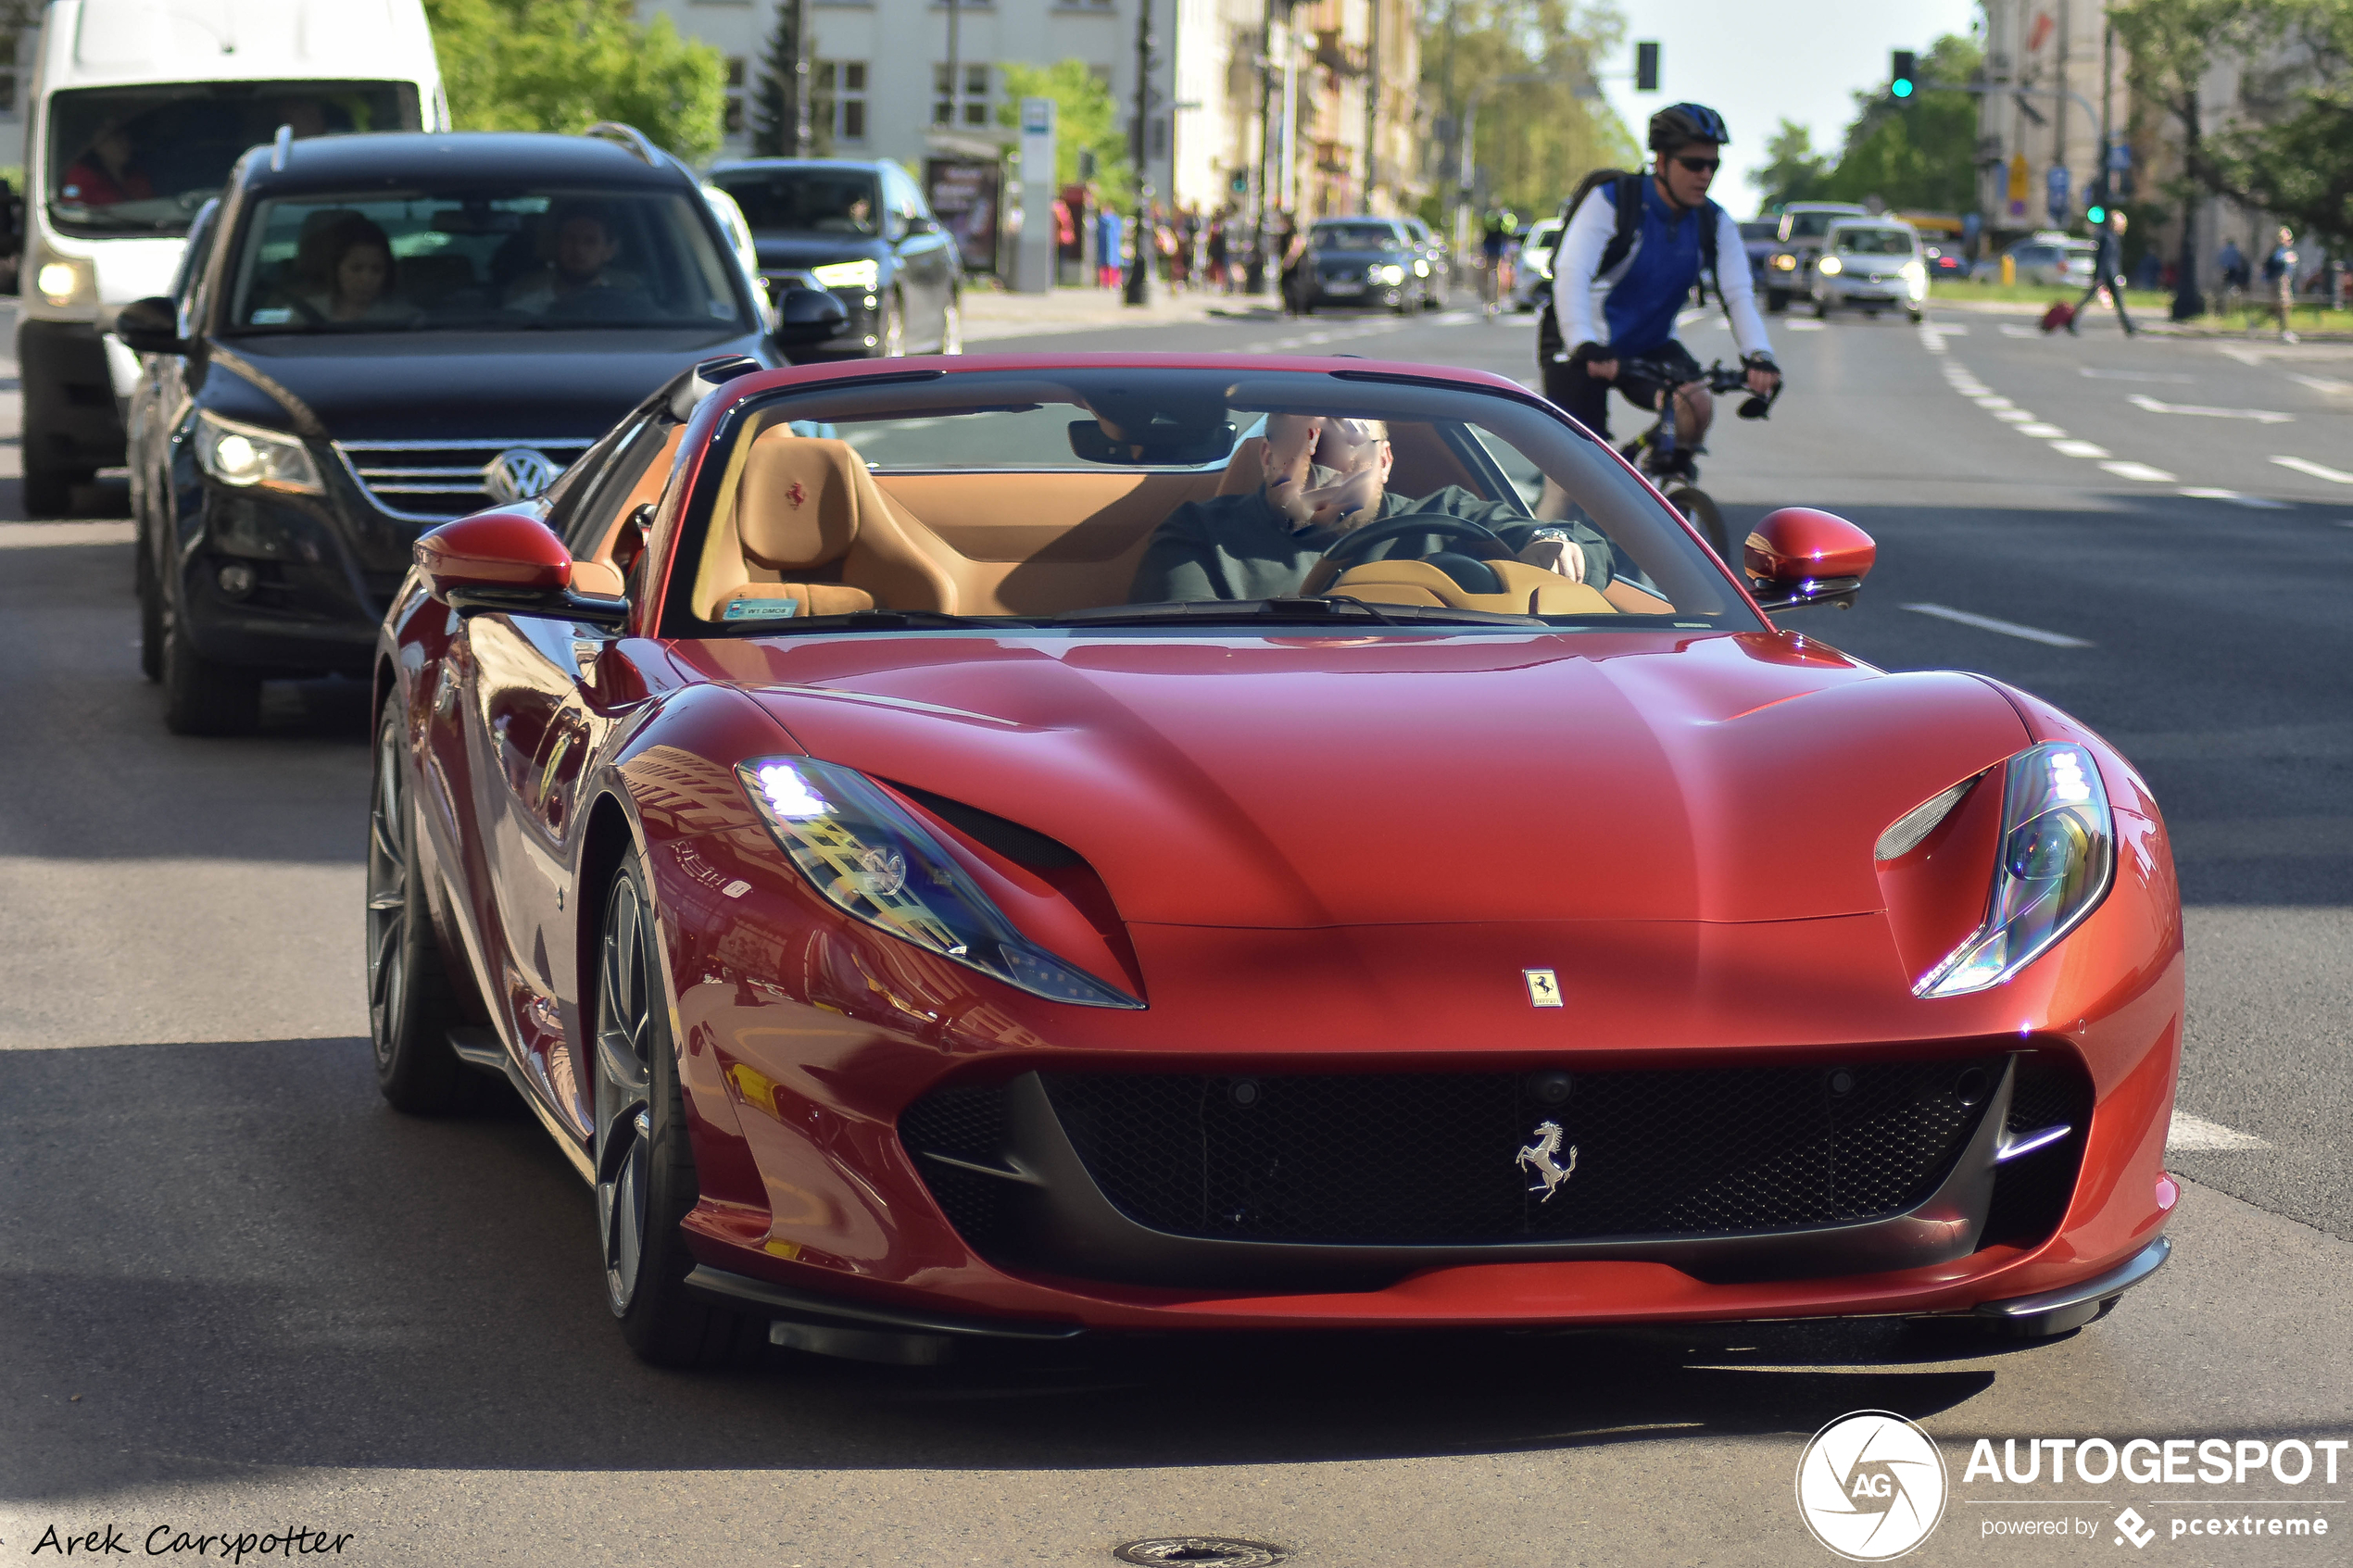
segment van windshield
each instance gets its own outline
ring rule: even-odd
[[[53,95],[49,105],[47,203],[50,221],[64,232],[85,235],[184,233],[197,210],[223,187],[237,157],[286,125],[298,136],[421,129],[418,94],[414,84],[379,82],[204,82],[63,91]]]

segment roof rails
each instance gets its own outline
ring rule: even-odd
[[[672,160],[643,132],[631,125],[616,121],[599,121],[589,127],[583,134],[612,141],[626,146],[649,167],[661,168]]]
[[[290,124],[283,123],[278,127],[273,139],[271,164],[271,171],[282,171],[286,168],[294,134]]]

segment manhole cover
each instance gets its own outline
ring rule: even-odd
[[[1268,1568],[1282,1562],[1287,1555],[1282,1549],[1266,1543],[1224,1537],[1185,1537],[1141,1539],[1123,1544],[1113,1550],[1115,1560],[1133,1564],[1185,1564],[1194,1568]]]

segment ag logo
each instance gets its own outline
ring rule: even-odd
[[[1913,1549],[1935,1529],[1946,1504],[1948,1482],[1942,1458],[1930,1436],[1910,1421],[1890,1412],[1871,1411],[1843,1415],[1818,1431],[1806,1447],[1794,1483],[1800,1512],[1808,1529],[1827,1549],[1850,1561],[1874,1562],[1895,1559]]]

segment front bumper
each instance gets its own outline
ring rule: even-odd
[[[202,478],[199,523],[182,541],[176,559],[178,610],[195,649],[215,661],[287,677],[329,673],[363,674],[371,668],[377,630],[406,571],[414,540],[429,524],[390,517],[364,497],[329,454],[313,451],[326,474],[327,494],[315,495],[233,488]],[[239,591],[223,582],[223,570],[233,566],[249,584]]]

